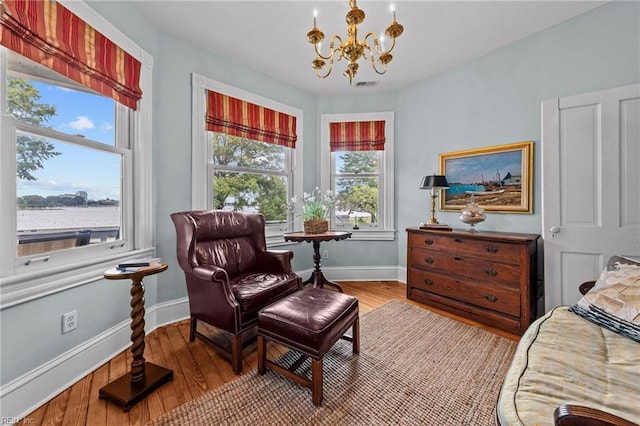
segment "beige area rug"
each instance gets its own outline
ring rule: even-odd
[[[341,339],[324,357],[324,399],[321,407],[315,407],[311,400],[311,391],[271,371],[262,376],[253,371],[165,414],[150,424],[157,425],[388,425],[495,425],[494,407],[504,375],[511,361],[517,343],[475,327],[470,326],[398,300],[393,300],[363,316],[361,320],[361,351],[359,355],[351,355],[351,343]],[[295,359],[290,352],[282,358]],[[301,367],[310,370],[308,361]]]

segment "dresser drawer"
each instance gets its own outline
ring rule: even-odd
[[[505,288],[495,287],[488,285],[467,280],[459,279],[427,271],[410,270],[408,279],[409,285],[413,288],[417,288],[429,292],[493,310],[517,317],[520,316],[520,294],[518,291]]]
[[[427,248],[437,250],[442,250],[453,251],[457,253],[479,256],[506,262],[517,263],[520,256],[520,245],[511,244],[497,241],[488,241],[460,236],[429,234],[423,234],[411,233],[409,236],[409,246]]]
[[[410,260],[410,267],[414,268],[427,269],[449,275],[463,276],[478,281],[484,281],[499,286],[508,287],[516,289],[520,289],[520,280],[521,270],[519,265],[500,263],[487,258],[479,258],[468,255],[430,249],[412,247],[411,251]]]

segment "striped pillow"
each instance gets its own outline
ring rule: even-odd
[[[615,256],[610,259],[607,267],[601,274],[594,287],[575,304],[569,308],[570,311],[592,322],[626,337],[640,342],[640,262],[632,258],[619,256]]]

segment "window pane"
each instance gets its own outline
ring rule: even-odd
[[[285,171],[285,152],[286,148],[281,146],[247,139],[214,132],[209,132],[212,141],[213,151],[213,164],[219,166],[239,167],[264,170]]]
[[[9,112],[16,120],[44,127],[48,127],[63,133],[82,136],[92,140],[114,146],[115,140],[115,101],[107,97],[69,88],[22,78],[9,77],[7,82],[8,104]]]
[[[17,132],[17,164],[28,163],[26,153],[46,146],[50,156],[29,172],[30,178],[17,178],[17,227],[19,255],[27,255],[100,242],[120,239],[121,219],[120,208],[121,192],[122,158],[120,154],[106,152],[61,141],[46,138],[23,132]]]
[[[251,213],[259,212],[264,215],[267,227],[279,230],[286,230],[287,224],[287,176],[248,173],[217,170],[214,175],[213,188],[214,194],[214,208]]]
[[[377,226],[378,216],[379,182],[377,177],[340,177],[336,179],[336,190],[338,197],[338,201],[336,207],[336,217],[337,225],[357,225],[360,227],[366,227]]]
[[[377,173],[378,169],[378,151],[335,151],[336,170],[338,174],[345,173]]]

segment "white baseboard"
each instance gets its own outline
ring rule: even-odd
[[[3,424],[11,424],[15,423],[69,387],[130,346],[130,321],[126,320],[16,379],[0,387],[0,414]],[[322,269],[327,278],[336,281],[397,281],[406,282],[406,269],[395,266],[365,267],[323,267]],[[190,317],[187,297],[167,302],[159,303],[147,309],[145,313],[146,334],[161,326]],[[296,271],[304,279],[311,275],[312,269]]]
[[[32,412],[46,402],[90,373],[122,351],[130,347],[130,321],[126,320],[120,323],[69,351],[51,360],[35,369],[8,383],[0,388],[0,415],[3,424],[12,424],[17,422],[27,414]],[[168,302],[156,304],[145,311],[145,328],[147,334],[163,325],[184,319],[189,317],[187,297]]]

